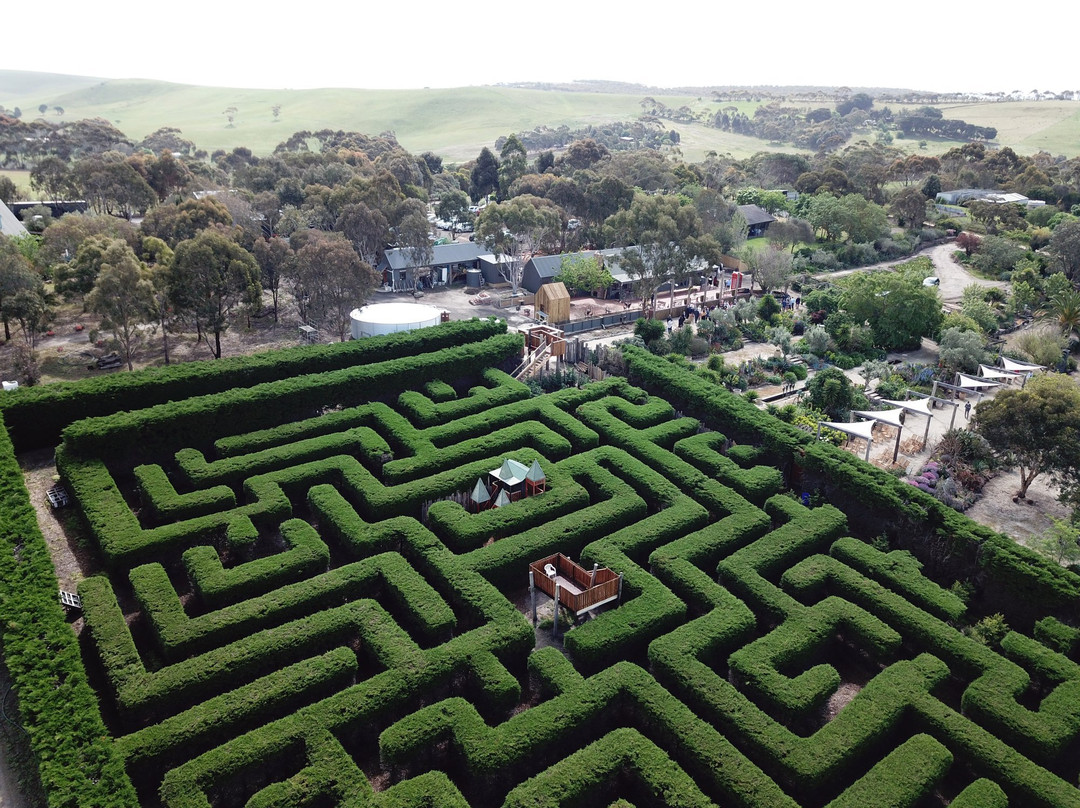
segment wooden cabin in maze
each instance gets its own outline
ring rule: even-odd
[[[489,472],[488,476],[489,486],[493,492],[505,492],[508,498],[512,501],[522,498],[525,494],[525,479],[530,469],[525,465],[512,459],[506,458],[500,467]]]

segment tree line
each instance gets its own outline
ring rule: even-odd
[[[738,204],[759,204],[779,219],[769,229],[770,248],[744,253],[762,287],[783,288],[796,274],[903,256],[957,223],[944,218],[929,204],[939,189],[983,187],[1014,191],[1048,202],[1045,213],[1024,213],[1008,206],[970,209],[989,236],[1018,232],[1027,246],[1039,246],[1080,202],[1080,159],[1037,154],[1030,157],[972,142],[935,157],[906,153],[888,144],[863,142],[816,155],[760,153],[744,160],[710,152],[702,162],[686,162],[672,149],[615,150],[589,137],[559,149],[531,150],[514,134],[461,165],[448,165],[431,151],[413,156],[389,132],[377,136],[330,130],[296,132],[266,156],[241,147],[207,154],[173,128],[164,128],[135,144],[103,121],[66,123],[63,139],[18,148],[31,168],[31,184],[43,199],[82,198],[91,206],[88,214],[51,221],[48,208],[35,208],[29,221],[39,232],[31,244],[5,244],[0,299],[7,334],[14,324],[29,345],[48,321],[54,295],[97,305],[120,345],[144,338],[151,322],[163,341],[176,329],[193,331],[219,356],[221,333],[236,316],[277,316],[282,293],[291,295],[302,318],[341,338],[347,333],[348,313],[379,282],[372,269],[390,246],[406,249],[421,264],[432,249],[429,204],[446,221],[467,222],[494,251],[516,257],[626,247],[625,260],[642,298],[651,298],[657,288],[742,249],[748,232]],[[108,267],[107,280],[139,296],[128,311],[103,311],[116,293],[92,294]],[[5,119],[0,126],[6,137],[26,122]],[[778,188],[797,189],[801,196],[791,201]]]

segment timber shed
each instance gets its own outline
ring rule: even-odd
[[[561,323],[570,321],[570,294],[562,282],[545,283],[538,289],[535,295],[535,306],[537,313],[544,313],[549,323]]]

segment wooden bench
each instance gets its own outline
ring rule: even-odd
[[[61,604],[67,608],[82,609],[81,598],[79,595],[62,590],[59,592]]]

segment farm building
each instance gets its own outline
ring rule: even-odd
[[[527,261],[522,272],[521,287],[535,294],[543,284],[550,283],[560,274],[563,259],[572,255],[578,255],[585,257],[592,255],[592,251],[583,253],[551,255],[543,256],[534,256]]]
[[[542,285],[553,282],[561,270],[563,259],[570,257],[596,257],[617,282],[607,292],[607,298],[619,297],[621,293],[631,294],[633,279],[625,269],[620,266],[620,258],[623,251],[639,249],[636,247],[628,247],[544,256],[533,256],[525,265],[522,272],[521,287],[535,294]]]
[[[746,218],[748,226],[748,237],[751,238],[759,237],[765,234],[770,224],[776,221],[775,217],[757,205],[740,205],[737,210]]]
[[[384,286],[396,291],[410,291],[419,288],[464,282],[468,269],[481,269],[487,282],[496,282],[499,278],[497,259],[482,245],[470,242],[432,246],[430,255],[418,259],[412,250],[405,248],[394,248],[387,250],[375,269],[382,275]]]
[[[1047,204],[1041,200],[1032,200],[1022,194],[983,189],[972,189],[968,188],[942,192],[938,193],[935,199],[937,203],[952,205],[964,205],[973,201],[981,201],[1002,204],[1010,203],[1020,205],[1028,208],[1041,206]]]

